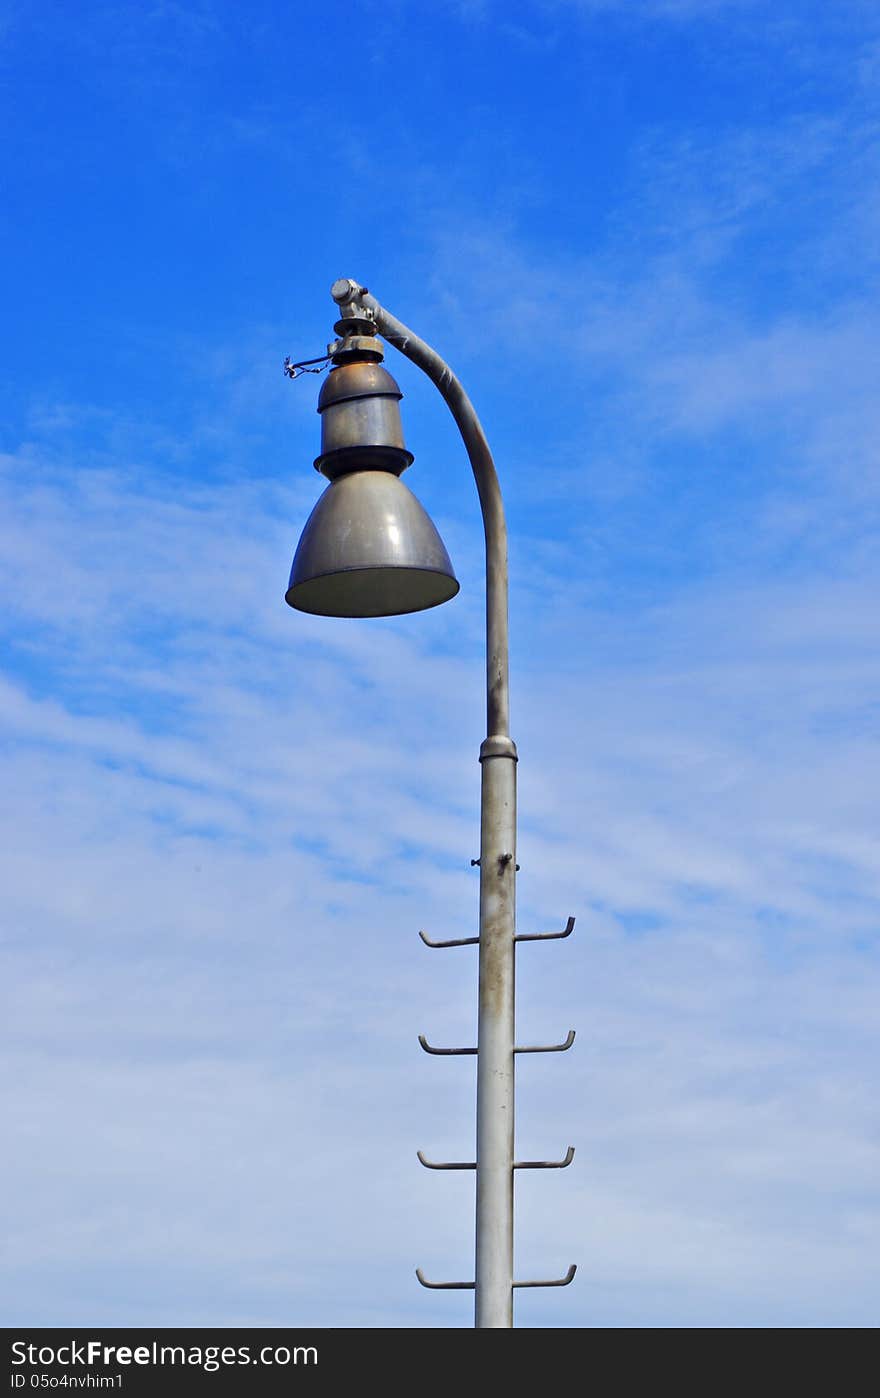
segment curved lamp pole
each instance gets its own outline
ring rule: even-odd
[[[442,394],[459,428],[474,474],[482,512],[486,545],[487,735],[481,745],[481,813],[479,939],[479,967],[478,1041],[476,1050],[440,1050],[477,1054],[476,1242],[474,1283],[429,1283],[418,1273],[424,1286],[475,1289],[475,1326],[505,1329],[513,1325],[513,1288],[519,1286],[566,1284],[575,1275],[573,1267],[560,1282],[513,1282],[513,1186],[514,1158],[514,1054],[515,1001],[516,751],[509,727],[507,530],[499,481],[487,440],[470,400],[452,370],[433,349],[387,311],[359,283],[342,278],[330,290],[342,314],[334,329],[340,338],[328,348],[335,367],[321,390],[322,453],[314,465],[332,480],[307,523],[294,562],[286,601],[296,608],[327,615],[357,616],[394,614],[437,605],[459,591],[450,562],[432,523],[398,477],[413,459],[404,446],[399,421],[399,388],[381,366],[382,352],[376,332],[425,372]],[[562,1162],[526,1162],[534,1166],[570,1164],[571,1148]]]

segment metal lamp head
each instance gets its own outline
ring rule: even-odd
[[[295,609],[326,616],[361,617],[395,615],[430,608],[450,599],[460,590],[448,556],[437,530],[419,502],[397,476],[385,470],[356,470],[337,478],[320,497],[307,522],[294,558],[286,600]]]
[[[404,445],[399,409],[400,390],[391,375],[376,361],[382,356],[378,340],[359,339],[355,352],[340,350],[341,363],[327,377],[317,407],[322,416],[322,451],[314,464],[331,482],[309,516],[294,557],[286,599],[291,607],[313,614],[346,617],[387,616],[430,608],[451,599],[460,590],[445,548],[428,514],[398,476],[414,459]]]

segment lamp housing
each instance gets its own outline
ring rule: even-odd
[[[437,529],[420,503],[399,477],[415,459],[405,446],[399,408],[402,393],[393,378],[376,359],[382,355],[378,340],[366,341],[377,349],[364,349],[365,339],[360,337],[356,351],[337,350],[338,361],[321,388],[318,405],[322,425],[321,450],[314,465],[330,482],[308,518],[295,554],[285,600],[295,609],[318,615],[349,617],[387,616],[427,609],[451,599],[460,590],[450,560]]]

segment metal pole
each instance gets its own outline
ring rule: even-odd
[[[481,1328],[511,1328],[513,1320],[514,1008],[515,1001],[516,749],[509,732],[508,593],[507,532],[500,486],[492,455],[477,415],[459,380],[440,356],[357,284],[347,279],[333,283],[332,296],[351,313],[364,312],[384,338],[423,370],[435,384],[452,412],[470,458],[481,506],[486,546],[487,690],[487,735],[480,747],[481,803],[476,1189],[475,1326]]]

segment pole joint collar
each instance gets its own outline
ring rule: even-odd
[[[503,757],[518,761],[518,756],[516,746],[512,739],[505,735],[491,735],[484,740],[480,748],[480,762],[486,759],[498,757]]]

